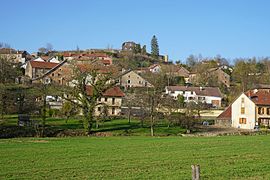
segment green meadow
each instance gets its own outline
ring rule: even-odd
[[[270,136],[264,135],[258,135],[254,136],[232,136],[210,137],[179,137],[175,136],[161,137],[134,136],[100,137],[80,137],[58,138],[26,138],[0,139],[0,179],[191,179],[191,164],[199,164],[201,167],[201,175],[202,179],[270,179],[270,158],[269,154],[270,150]]]

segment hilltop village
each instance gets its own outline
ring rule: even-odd
[[[268,58],[236,59],[233,65],[226,59],[220,56],[209,58],[191,55],[187,58],[185,63],[179,60],[170,60],[168,55],[160,55],[156,37],[154,35],[151,44],[151,52],[147,52],[146,47],[131,41],[123,43],[121,49],[94,49],[62,51],[53,50],[51,43],[45,47],[39,48],[39,52],[31,54],[24,50],[16,50],[2,44],[0,49],[1,67],[1,96],[0,101],[2,120],[6,114],[19,114],[18,126],[27,126],[35,122],[37,127],[43,127],[40,131],[44,134],[48,114],[53,117],[64,116],[68,118],[74,116],[82,116],[82,123],[87,133],[91,133],[94,125],[98,128],[106,118],[114,118],[125,117],[129,119],[136,118],[149,124],[151,131],[151,135],[154,135],[154,127],[162,120],[168,121],[170,125],[177,125],[190,131],[196,124],[203,123],[235,128],[252,130],[261,127],[269,127],[270,111],[270,62]],[[32,121],[34,116],[40,116],[40,121]]]

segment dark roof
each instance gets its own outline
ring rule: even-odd
[[[231,108],[232,110],[231,106],[231,105],[227,107],[217,118],[218,119],[222,119],[226,120],[227,119],[231,119]]]
[[[58,65],[59,63],[46,62],[36,61],[30,61],[30,63],[33,69],[34,68],[39,68],[50,69]]]
[[[218,97],[222,97],[221,93],[218,87],[198,87],[182,86],[167,86],[167,89],[174,92],[175,91],[192,91],[196,93],[196,95],[205,96],[211,96]]]
[[[125,96],[125,95],[118,86],[116,86],[111,88],[110,88],[106,90],[106,91],[102,93],[103,96],[108,97],[121,97]],[[91,96],[93,93],[93,87],[88,85],[86,87],[87,95]]]

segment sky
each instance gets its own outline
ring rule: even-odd
[[[10,44],[12,48],[34,52],[48,43],[52,43],[54,50],[69,50],[76,49],[77,45],[80,49],[101,48],[111,47],[116,49],[120,49],[123,42],[128,41],[133,41],[142,45],[146,45],[149,53],[151,50],[150,42],[153,35],[157,37],[161,54],[167,54],[172,61],[181,60],[183,63],[189,55],[201,55],[204,57],[212,57],[220,55],[231,60],[242,57],[263,57],[270,56],[270,0],[138,0],[134,1],[120,0],[9,0],[7,1],[1,0],[0,6],[1,10],[0,41],[6,43]]]

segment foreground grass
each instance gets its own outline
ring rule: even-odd
[[[270,168],[269,164],[270,160],[268,153],[270,150],[270,136],[225,136],[223,137],[164,137],[160,138],[142,137],[116,137],[96,138],[92,137],[70,138],[47,138],[39,139],[35,138],[5,139],[0,140],[0,179],[39,179],[43,178],[50,179],[158,179],[191,179],[191,164],[201,164],[201,173],[202,179],[270,179]]]

